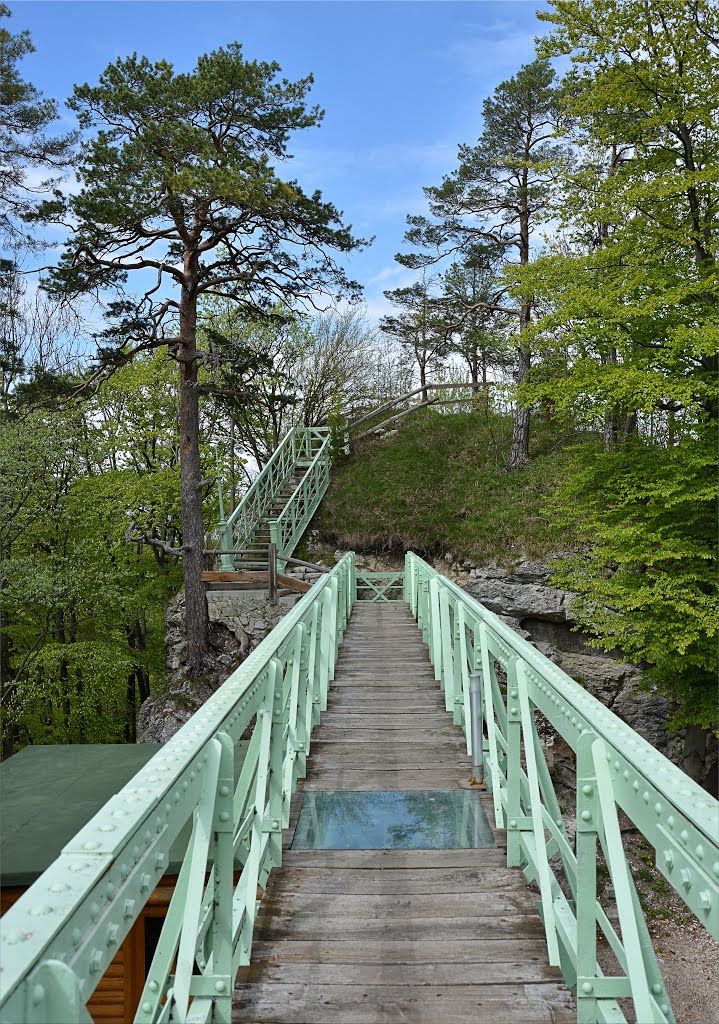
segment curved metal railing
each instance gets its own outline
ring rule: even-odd
[[[138,1023],[174,1021],[191,1022],[230,1021],[233,981],[239,966],[249,963],[259,884],[263,886],[271,869],[281,863],[281,832],[289,822],[290,800],[298,778],[303,776],[313,728],[324,710],[337,652],[355,596],[354,555],[347,555],[304,596],[209,700],[116,796],[62,850],[62,854],[1,919],[0,1023],[41,1022],[45,1024],[92,1024],[86,1004],[166,869],[171,846],[187,822],[192,821],[192,833],[135,1018]],[[242,733],[255,722],[247,748],[239,746]]]
[[[600,702],[486,608],[411,552],[406,559],[405,595],[429,649],[436,676],[444,692],[446,708],[465,732],[469,754],[472,750],[470,675],[480,675],[483,765],[498,827],[507,828],[507,864],[521,868],[528,882],[537,883],[550,963],[561,967],[568,985],[576,990],[579,1023],[625,1021],[618,999],[631,998],[640,1024],[664,1024],[675,1020],[622,844],[617,811],[621,809],[656,850],[656,868],[715,939],[719,937],[719,803]],[[536,714],[541,714],[575,752],[577,765],[576,839],[573,844],[549,772],[537,731]],[[597,897],[597,856],[600,848],[613,883],[620,928],[615,927]],[[603,934],[618,964],[618,974],[606,977],[597,963],[597,933]]]
[[[237,506],[220,528],[222,550],[231,551],[243,548],[250,542],[255,532],[269,513],[276,496],[298,467],[313,463],[320,455],[326,463],[328,479],[330,459],[330,439],[329,428],[317,427],[297,427],[289,431]]]

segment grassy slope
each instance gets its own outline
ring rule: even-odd
[[[494,558],[509,563],[521,556],[538,557],[568,546],[572,539],[555,528],[543,511],[543,503],[565,471],[568,460],[554,425],[533,421],[532,462],[528,469],[514,473],[504,472],[511,438],[511,420],[479,413],[442,414],[427,410],[403,420],[398,433],[365,442],[351,457],[333,468],[331,485],[312,527],[320,530],[323,538],[344,548],[379,551],[412,549],[428,555],[451,551],[479,562]]]

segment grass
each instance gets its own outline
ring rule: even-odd
[[[494,559],[509,566],[520,557],[541,557],[570,545],[571,539],[551,523],[542,506],[568,468],[565,442],[553,424],[532,422],[531,466],[518,472],[506,472],[511,436],[511,418],[479,413],[442,414],[428,409],[404,420],[396,433],[368,440],[345,461],[334,466],[329,490],[312,525],[328,543],[357,551],[401,552],[411,548],[426,557],[449,553],[479,561]]]

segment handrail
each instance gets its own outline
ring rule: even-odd
[[[92,1021],[85,1005],[167,868],[170,849],[188,820],[193,822],[191,837],[134,1021],[143,1022],[230,1020],[233,980],[239,967],[250,962],[258,883],[263,886],[271,869],[281,863],[281,829],[288,826],[291,796],[304,772],[313,729],[326,705],[337,652],[355,597],[353,554],[349,554],[315,584],[206,703],[116,796],[111,798],[1,920],[0,1023],[73,1024]],[[254,719],[254,728],[235,784],[239,740]],[[192,973],[196,962],[203,973]]]
[[[621,808],[656,850],[658,869],[709,933],[719,939],[719,803],[583,688],[481,604],[411,552],[406,557],[405,596],[422,632],[449,712],[466,733],[468,754],[473,746],[470,707],[470,674],[481,676],[482,761],[498,827],[507,827],[507,864],[522,868],[527,880],[537,882],[550,962],[561,967],[568,984],[577,991],[578,1022],[625,1021],[618,999],[630,998],[642,1024],[668,1024],[674,1017],[622,845],[616,808]],[[570,746],[577,756],[576,848],[572,846],[538,736],[534,712],[539,712]],[[605,859],[615,891],[621,933],[616,930],[596,895],[597,845]],[[606,937],[623,972],[617,977],[605,977],[596,960],[597,926]]]
[[[221,548],[226,551],[242,547],[248,543],[269,509],[279,489],[301,461],[312,461],[315,442],[319,441],[321,449],[329,440],[329,429],[321,427],[299,427],[289,430],[237,506],[221,526]]]
[[[287,552],[291,554],[314,514],[328,486],[331,460],[330,455],[331,443],[328,435],[310,463],[293,493],[275,519],[270,521],[270,541],[277,546],[278,552]],[[281,560],[280,568],[285,564]]]

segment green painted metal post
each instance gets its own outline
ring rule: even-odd
[[[233,924],[232,918],[234,853],[233,832],[234,745],[227,733],[220,733],[217,738],[221,746],[219,771],[217,783],[213,824],[213,868],[214,886],[212,916],[212,973],[215,980],[214,1012],[213,1021],[219,1024],[231,1024],[232,1006],[233,974],[232,970]]]
[[[268,805],[263,827],[263,831],[269,836],[266,858],[260,876],[260,884],[264,884],[264,879],[273,867],[279,867],[282,861],[283,789],[283,766],[285,746],[284,741],[285,724],[289,725],[284,682],[281,662],[274,661],[275,670],[272,715],[272,727],[269,756]],[[288,705],[293,698],[289,695]],[[295,636],[297,631],[299,627],[295,627]]]
[[[516,658],[506,667],[507,677],[507,725],[506,730],[507,754],[507,864],[511,867],[521,866],[521,832],[522,822],[521,793],[521,720],[517,682],[517,673]]]
[[[597,998],[595,988],[597,972],[596,945],[596,887],[597,835],[600,819],[596,788],[596,776],[592,754],[592,745],[597,738],[594,733],[587,732],[579,737],[577,752],[576,825],[577,888],[576,903],[577,938],[577,959],[576,968],[577,978],[578,1024],[595,1024],[598,1020]]]
[[[219,507],[219,518],[218,529],[220,537],[220,562],[222,570],[231,571],[234,569],[234,556],[226,552],[231,551],[233,547],[232,536],[232,528],[228,527],[225,515],[222,486],[222,479],[218,472],[217,482]]]

